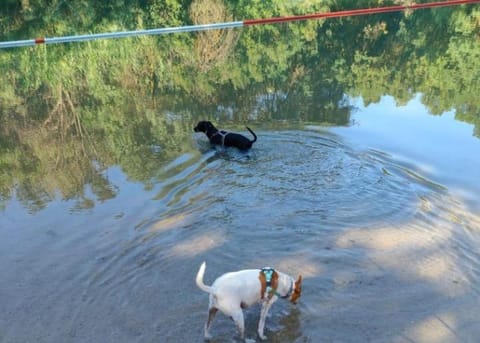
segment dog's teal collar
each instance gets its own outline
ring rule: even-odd
[[[275,272],[275,271],[273,268],[269,267],[265,267],[261,269],[261,273],[263,273],[265,280],[266,289],[265,290],[268,295],[269,293],[269,299],[273,294],[277,295],[277,293],[276,289],[272,288],[272,278]]]
[[[291,296],[293,289],[293,281],[291,280],[290,288],[287,294],[283,295],[279,294],[277,290],[272,288],[272,277],[275,272],[274,268],[269,267],[265,267],[260,270],[264,274],[266,283],[266,289],[267,293],[276,295],[277,296],[281,298],[285,299]]]

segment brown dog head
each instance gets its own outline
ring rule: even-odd
[[[294,304],[296,304],[301,295],[302,289],[302,277],[300,274],[297,279],[294,283],[293,291],[291,297],[290,296],[290,301]]]

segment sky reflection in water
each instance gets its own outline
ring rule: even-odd
[[[352,104],[357,110],[353,110],[352,121],[352,126],[348,128],[336,128],[332,131],[340,134],[350,140],[354,146],[371,148],[386,151],[424,176],[447,187],[454,194],[465,200],[475,209],[480,209],[480,182],[478,182],[480,166],[480,140],[473,135],[473,125],[454,120],[455,115],[453,111],[438,115],[430,115],[425,107],[421,102],[420,94],[403,106],[397,106],[393,98],[389,96],[384,96],[379,103],[369,105],[365,107],[361,98],[355,98],[350,100]]]

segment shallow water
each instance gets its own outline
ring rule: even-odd
[[[478,249],[480,241],[480,219],[477,214],[478,194],[462,199],[461,183],[429,173],[415,157],[415,142],[395,148],[385,146],[385,141],[372,139],[375,130],[367,130],[370,110],[363,108],[355,118],[357,125],[346,129],[307,126],[302,128],[258,130],[259,141],[249,153],[241,153],[235,150],[211,150],[202,135],[192,134],[192,148],[160,168],[150,188],[129,180],[118,167],[109,167],[104,173],[119,192],[117,196],[88,210],[78,212],[71,201],[53,201],[42,211],[30,215],[14,198],[1,214],[0,248],[1,292],[0,342],[202,342],[208,296],[196,288],[193,280],[201,261],[207,261],[205,281],[208,285],[221,273],[239,269],[272,266],[292,275],[304,275],[304,292],[297,307],[280,300],[275,304],[267,321],[267,335],[272,342],[476,342],[480,334],[478,319],[480,268]],[[213,342],[236,341],[233,322],[219,314],[212,328]],[[254,339],[259,307],[248,309],[246,318],[247,336]],[[478,143],[472,137],[470,158],[478,158]],[[388,143],[401,136],[403,129],[397,128],[398,137],[389,136]],[[443,161],[432,157],[430,165],[442,165]],[[432,130],[431,140],[439,139]]]

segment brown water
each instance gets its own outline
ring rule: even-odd
[[[354,127],[339,129],[314,126],[257,130],[258,141],[250,152],[211,150],[202,135],[192,134],[191,151],[181,154],[164,166],[160,166],[151,188],[129,180],[118,167],[109,167],[104,174],[117,190],[117,196],[88,210],[79,210],[69,201],[53,201],[44,210],[30,214],[14,198],[0,214],[0,342],[202,342],[208,296],[195,287],[194,277],[202,260],[207,262],[205,281],[209,284],[221,273],[239,269],[272,266],[292,275],[304,275],[304,292],[297,307],[280,300],[273,306],[265,331],[271,342],[478,342],[480,331],[478,315],[480,290],[480,220],[477,209],[479,204],[476,179],[480,157],[479,140],[472,137],[457,154],[433,155],[405,137],[416,121],[402,120],[409,128],[398,128],[386,139],[376,139],[374,135],[387,130],[378,123],[375,130],[370,129],[372,110],[363,108],[356,116]],[[219,314],[212,328],[213,342],[237,341],[233,322]],[[246,314],[247,336],[254,339],[259,307],[253,307]],[[447,165],[458,168],[463,155],[468,157],[463,178],[450,175]],[[442,141],[441,131],[431,129],[430,141]],[[456,124],[449,118],[430,117],[437,122],[446,120],[452,131]],[[429,160],[417,158],[418,153],[429,156]],[[393,113],[389,123],[399,116]]]

